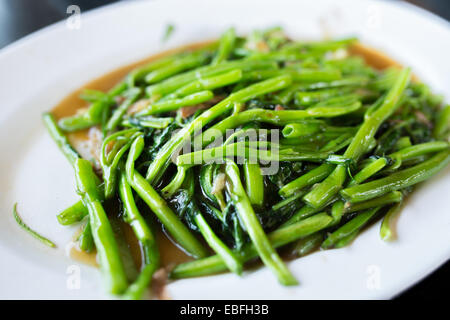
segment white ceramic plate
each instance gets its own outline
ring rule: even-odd
[[[1,184],[0,189],[0,298],[78,299],[105,298],[99,271],[77,263],[66,256],[66,247],[75,229],[59,226],[54,215],[76,199],[72,169],[43,129],[40,118],[42,112],[50,109],[65,96],[88,81],[118,67],[171,47],[216,37],[227,27],[234,24],[240,32],[277,25],[283,25],[290,35],[299,39],[318,39],[326,35],[337,37],[356,35],[364,42],[382,50],[404,64],[412,66],[416,74],[445,96],[450,98],[450,28],[448,23],[420,9],[395,2],[327,0],[303,1],[230,0],[224,1],[190,0],[191,1],[127,1],[82,14],[81,29],[69,29],[65,22],[55,24],[19,41],[0,52],[0,84],[2,109],[0,115]],[[388,245],[378,238],[379,224],[366,231],[348,248],[317,253],[289,263],[289,267],[301,283],[298,287],[287,288],[280,286],[267,268],[247,273],[241,278],[229,274],[211,277],[178,281],[168,285],[169,296],[176,299],[241,299],[390,298],[417,282],[450,258],[450,214],[449,210],[450,172],[449,168],[417,190],[402,212],[398,225],[399,240]],[[58,249],[48,249],[17,227],[11,213],[13,202],[18,202],[21,215],[25,221],[58,244]],[[160,40],[168,22],[176,24],[176,33],[163,45]],[[80,289],[76,285],[76,275],[80,275]]]

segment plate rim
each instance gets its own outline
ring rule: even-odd
[[[25,45],[29,41],[38,40],[38,38],[55,29],[59,28],[66,21],[64,19],[36,31],[0,49],[0,60],[7,54],[16,50],[20,50],[21,46]],[[450,22],[424,9],[409,3],[403,2],[389,2],[383,0],[386,4],[397,7],[409,7],[409,10],[415,11],[421,15],[426,15],[428,19],[432,19],[449,30],[450,30]],[[116,7],[132,5],[135,2],[142,2],[138,0],[132,1],[121,1],[113,3],[90,10],[83,13],[84,17],[90,17],[95,15],[102,11],[109,10],[115,10]],[[392,298],[402,293],[418,283],[438,269],[442,265],[447,262],[444,261],[439,263],[430,271],[425,273],[414,282],[412,282],[402,290],[388,297]],[[364,0],[367,2],[375,3],[380,2],[373,0]],[[176,0],[168,0],[165,2],[179,2]],[[446,260],[450,260],[450,255]],[[151,2],[155,3],[158,1],[153,1]]]

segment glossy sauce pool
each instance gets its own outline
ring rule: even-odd
[[[88,83],[70,94],[59,103],[52,111],[53,115],[58,119],[75,114],[81,110],[88,107],[88,103],[79,98],[81,92],[85,89],[92,89],[106,91],[110,89],[125,77],[129,72],[135,68],[168,55],[185,50],[199,48],[211,43],[211,41],[207,42],[198,43],[163,52],[140,61],[117,69]],[[157,233],[158,246],[160,250],[161,260],[161,267],[166,269],[176,264],[192,260],[192,258],[174,244],[165,234],[161,229]],[[351,46],[349,50],[350,54],[360,56],[370,65],[376,69],[381,70],[390,67],[400,67],[401,65],[384,54],[378,51],[358,43]],[[92,153],[92,148],[98,147],[98,138],[93,130],[84,130],[74,133],[69,133],[68,136],[70,142],[80,153],[83,157]],[[141,254],[138,242],[129,226],[124,223],[120,223],[122,232],[130,250],[135,264],[139,268]],[[76,260],[89,265],[97,266],[96,256],[95,252],[88,254],[79,250],[75,244],[70,251],[70,256]]]

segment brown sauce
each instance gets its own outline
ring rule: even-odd
[[[160,53],[131,64],[119,68],[95,79],[87,83],[67,96],[57,105],[52,109],[52,113],[57,119],[68,116],[74,115],[79,110],[88,106],[87,102],[79,98],[80,95],[84,89],[90,89],[103,91],[107,91],[113,87],[120,81],[130,72],[134,69],[141,66],[169,55],[188,50],[194,50],[211,44],[214,41],[205,41],[207,42],[196,43],[169,50]]]
[[[76,114],[80,110],[88,107],[88,103],[79,98],[81,92],[85,89],[92,89],[106,91],[110,89],[125,77],[129,72],[135,68],[168,55],[186,50],[199,48],[212,43],[212,41],[197,43],[160,53],[132,64],[117,69],[88,83],[70,94],[65,98],[56,106],[52,110],[53,115],[58,119]],[[157,239],[161,257],[161,267],[168,269],[174,265],[192,260],[194,260],[179,248],[166,236],[162,230],[158,230]],[[391,67],[402,67],[399,63],[390,58],[384,54],[372,48],[357,43],[349,48],[350,54],[360,56],[370,65],[376,69],[381,70]],[[141,263],[141,252],[139,244],[130,227],[123,222],[122,230],[125,237],[134,260],[135,265],[139,267]],[[98,266],[95,252],[90,254],[80,251],[75,244],[70,251],[70,255],[73,259],[92,266]],[[69,133],[68,137],[73,146],[77,149],[82,148],[79,146],[89,140],[89,129],[74,133]]]
[[[133,261],[132,262],[137,269],[140,269],[142,262],[142,254],[141,247],[130,225],[124,222],[118,214],[117,209],[111,208],[111,204],[107,207],[105,207],[105,211],[108,212],[111,220],[113,229],[119,244],[125,242],[127,248]],[[187,254],[174,243],[164,232],[161,227],[156,232],[156,242],[157,240],[160,256],[160,267],[169,270],[175,265],[184,262],[192,261],[194,259]],[[67,255],[73,259],[84,264],[95,267],[99,267],[96,251],[88,253],[79,249],[78,243],[74,239],[68,246]],[[77,235],[73,237],[76,239]]]
[[[99,267],[99,264],[98,264],[96,251],[95,251],[88,253],[79,249],[77,243],[73,243],[68,253],[69,257],[83,264],[88,265],[94,267]]]

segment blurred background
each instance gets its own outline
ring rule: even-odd
[[[66,10],[68,6],[73,4],[77,5],[81,8],[81,12],[104,5],[120,1],[129,1],[127,0],[0,0],[0,48],[36,30],[63,19],[67,16]],[[450,0],[407,0],[409,2],[426,9],[450,21]],[[404,1],[402,0],[386,0],[389,1]]]
[[[66,12],[68,6],[74,4],[79,6],[82,12],[104,5],[120,1],[130,1],[128,0],[0,0],[0,49],[14,41],[50,24],[61,20],[68,16]],[[426,299],[441,298],[445,297],[444,292],[447,292],[447,285],[450,279],[450,262],[447,263],[428,277],[399,296],[400,299],[411,298],[422,298]],[[384,0],[387,1],[406,1],[423,8],[436,14],[449,21],[450,19],[450,0]],[[450,39],[444,39],[448,42]]]

